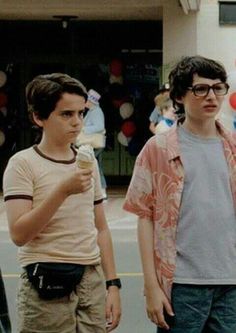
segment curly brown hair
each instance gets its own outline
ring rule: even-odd
[[[184,114],[183,105],[177,102],[176,99],[183,97],[187,93],[188,87],[192,86],[194,73],[202,77],[212,79],[219,79],[223,82],[227,82],[227,76],[226,71],[223,65],[217,61],[203,57],[204,56],[195,55],[197,56],[188,56],[184,57],[176,64],[172,70],[169,75],[170,91],[170,97],[173,101],[173,105],[179,109],[178,112],[180,114]]]

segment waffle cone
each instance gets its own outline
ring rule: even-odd
[[[95,162],[91,161],[93,162],[89,161],[86,161],[78,160],[78,167],[82,169],[91,169],[93,167],[93,163]]]

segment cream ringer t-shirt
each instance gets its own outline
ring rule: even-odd
[[[23,246],[19,248],[19,260],[22,267],[35,262],[54,262],[73,263],[89,265],[100,263],[100,255],[99,248],[97,244],[97,230],[94,223],[94,204],[98,203],[102,201],[102,195],[98,167],[96,161],[94,168],[92,184],[92,188],[85,192],[68,196],[56,212],[44,229],[32,240]],[[33,204],[33,208],[38,206],[59,182],[66,175],[75,171],[77,167],[76,162],[76,151],[74,158],[69,161],[57,161],[49,158],[41,153],[36,146],[17,152],[9,161],[3,178],[4,201],[19,198],[32,200]]]

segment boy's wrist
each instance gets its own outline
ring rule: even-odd
[[[147,282],[145,280],[144,287],[146,290],[150,290],[152,291],[153,289],[157,289],[161,290],[162,289],[160,285],[158,280],[156,278],[154,279],[148,279]]]
[[[59,183],[57,187],[55,189],[56,192],[61,196],[64,201],[70,194],[66,186],[66,184],[63,180],[63,182]]]
[[[119,289],[121,289],[122,285],[121,284],[121,280],[118,278],[114,278],[116,279],[107,280],[106,283],[106,289],[108,290],[110,288],[115,287]]]

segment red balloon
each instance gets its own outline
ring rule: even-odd
[[[125,99],[113,99],[112,102],[113,106],[118,109],[119,109],[122,104],[124,103]]]
[[[119,77],[117,76],[121,76],[122,72],[123,66],[120,60],[116,59],[115,59],[111,61],[110,66],[110,73],[113,74],[113,75]]]
[[[235,111],[236,109],[236,92],[234,93],[232,93],[229,98],[229,102],[231,106]]]
[[[8,101],[8,97],[7,96],[4,92],[0,92],[0,108],[6,106]]]
[[[121,130],[126,137],[131,137],[135,134],[136,128],[136,126],[134,122],[129,120],[130,121],[126,121],[122,124],[121,129]]]

